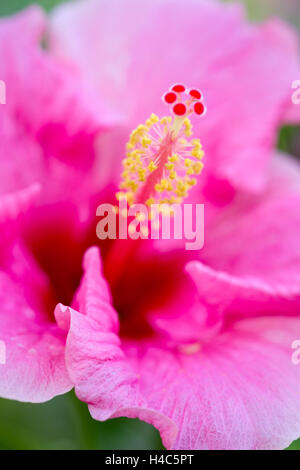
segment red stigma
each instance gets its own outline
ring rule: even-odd
[[[171,89],[173,91],[177,93],[181,93],[185,91],[186,90],[185,86],[184,86],[180,84],[175,84],[177,85],[173,85]]]
[[[187,117],[194,113],[198,116],[204,116],[207,111],[206,107],[203,103],[203,94],[199,89],[195,88],[187,88],[181,84],[175,84],[164,94],[162,98],[163,102],[171,106],[174,115],[180,117]]]
[[[176,116],[182,116],[186,114],[187,110],[187,108],[185,104],[181,103],[178,103],[173,106],[173,111]]]
[[[173,92],[170,92],[166,93],[163,97],[163,101],[168,104],[172,104],[173,103],[177,100],[177,97],[175,93]]]
[[[202,95],[200,91],[196,89],[193,89],[189,90],[189,95],[193,98],[199,100],[203,99],[202,98]]]
[[[195,114],[199,115],[200,116],[205,114],[206,110],[205,106],[200,102],[196,102],[194,106],[194,110]]]

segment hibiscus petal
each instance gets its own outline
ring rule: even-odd
[[[164,431],[164,441],[166,446],[171,446],[176,434],[176,427],[170,419],[153,409],[148,408],[138,386],[139,379],[137,374],[127,363],[117,332],[118,324],[117,315],[110,303],[107,286],[101,275],[99,255],[97,248],[91,248],[85,255],[85,267],[86,271],[77,295],[77,305],[82,314],[71,308],[61,307],[56,309],[56,315],[62,325],[69,321],[70,325],[66,347],[66,363],[70,377],[75,385],[76,394],[80,399],[89,403],[89,408],[93,417],[101,421],[119,416],[138,417],[142,419]]]
[[[71,389],[72,385],[66,371],[64,355],[65,335],[55,324],[51,318],[51,313],[49,301],[50,288],[48,280],[22,245],[18,237],[18,232],[20,216],[24,215],[30,207],[40,190],[40,186],[36,184],[30,187],[15,193],[8,194],[0,198],[0,226],[1,232],[0,255],[0,337],[1,345],[5,350],[5,361],[1,356],[0,373],[0,396],[7,398],[25,401],[39,402],[48,400]]]
[[[9,243],[14,240],[17,228],[16,227],[16,223],[18,220],[20,215],[24,213],[29,208],[40,192],[40,185],[36,183],[25,189],[12,193],[0,196],[0,228],[1,232],[0,247],[0,251],[3,250],[4,243]]]
[[[148,399],[148,406],[155,408],[170,418],[177,424],[179,431],[173,447],[179,449],[283,449],[299,436],[300,428],[299,377],[300,369],[291,363],[291,344],[300,334],[300,319],[273,318],[261,319],[242,321],[234,326],[232,331],[226,332],[200,351],[192,353],[192,349],[168,351],[165,348],[153,345],[130,348],[127,353],[133,365],[141,374],[140,384],[141,390]]]
[[[83,308],[83,314],[69,308],[70,326],[66,349],[67,367],[79,398],[88,403],[92,416],[99,420],[122,416],[137,417],[158,427],[166,448],[185,449],[282,449],[300,435],[300,370],[291,361],[291,345],[300,333],[300,320],[284,317],[255,319],[240,321],[206,345],[185,345],[169,347],[157,340],[132,342],[121,341],[115,330],[115,313],[110,305],[106,287],[100,273],[98,256],[96,250],[92,248],[88,253],[85,261],[86,271],[83,290],[78,295],[78,308]],[[91,288],[86,287],[91,284],[90,275],[93,279]]]
[[[75,65],[90,82],[110,107],[122,112],[133,125],[145,120],[151,112],[167,112],[159,100],[162,93],[174,82],[181,81],[189,85],[199,86],[203,89],[208,108],[208,115],[195,128],[202,140],[209,158],[206,167],[211,175],[219,181],[228,180],[232,185],[256,191],[261,190],[265,183],[271,151],[275,143],[278,128],[285,117],[291,102],[291,85],[299,69],[296,35],[283,23],[276,21],[257,26],[246,24],[241,7],[210,1],[163,2],[130,0],[121,3],[115,0],[92,0],[69,5],[63,5],[54,10],[52,17],[51,41],[53,53]]]
[[[11,194],[7,194],[0,198],[0,224],[7,223],[7,221],[14,220],[30,206],[32,202],[40,192],[40,186],[38,183],[32,185],[29,187]]]
[[[10,265],[10,275],[0,270],[0,340],[5,343],[6,355],[5,364],[0,365],[0,396],[21,401],[42,402],[69,391],[72,387],[66,370],[64,353],[65,341],[65,335],[46,314],[42,307],[43,297],[47,292],[47,283],[35,265],[26,266],[26,261],[21,258],[22,254],[19,250],[15,253],[16,258]],[[16,281],[21,274],[24,282]]]
[[[292,294],[299,293],[299,279],[300,257],[299,239],[300,217],[298,208],[300,203],[299,179],[300,173],[299,164],[292,162],[286,157],[277,157],[274,162],[267,189],[261,197],[254,200],[243,197],[238,198],[223,211],[218,214],[207,230],[204,248],[200,254],[201,261],[216,270],[223,271],[235,276],[243,277],[248,276],[260,279],[277,289]]]
[[[0,107],[0,161],[1,177],[0,194],[23,188],[37,181],[43,185],[43,198],[50,200],[61,198],[82,200],[84,194],[91,194],[92,178],[87,171],[97,160],[96,138],[116,120],[103,106],[76,72],[53,58],[47,50],[42,48],[41,42],[45,37],[47,26],[45,13],[38,7],[34,6],[12,17],[0,20],[0,54],[3,59],[0,65],[0,77],[6,84],[6,104]]]
[[[187,263],[186,269],[189,273],[194,281],[198,291],[200,300],[207,308],[210,316],[216,317],[222,319],[226,314],[227,320],[236,320],[236,318],[268,315],[272,316],[277,315],[293,315],[298,316],[300,308],[300,294],[299,289],[293,293],[293,291],[282,285],[274,286],[258,277],[250,276],[234,276],[222,271],[217,271],[197,261]]]
[[[187,262],[186,269],[193,279],[197,288],[200,301],[205,305],[209,312],[208,316],[213,318],[226,316],[226,322],[242,317],[266,315],[298,315],[300,306],[300,286],[299,282],[300,256],[298,240],[300,223],[298,207],[300,202],[299,184],[300,170],[298,162],[287,156],[277,155],[273,162],[268,187],[261,197],[251,201],[248,197],[242,196],[235,200],[224,209],[217,210],[206,205],[208,214],[205,247],[199,254],[200,261]]]

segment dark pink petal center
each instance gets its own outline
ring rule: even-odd
[[[118,257],[114,269],[119,271],[117,282],[113,282],[110,278],[111,266],[110,255],[114,244],[121,241],[98,242],[95,231],[96,223],[93,219],[83,230],[78,228],[77,215],[72,206],[66,203],[32,210],[28,216],[24,231],[24,236],[27,246],[50,281],[51,290],[46,297],[46,307],[49,317],[53,318],[54,309],[56,304],[72,305],[75,293],[80,283],[82,276],[82,262],[85,251],[92,245],[99,245],[104,263],[104,273],[110,285],[113,304],[120,317],[121,327],[121,335],[133,338],[140,338],[154,334],[148,319],[149,314],[153,311],[163,310],[170,301],[177,293],[182,282],[184,257],[158,253],[153,250],[148,240],[134,241],[134,248],[127,263],[118,263]],[[131,240],[124,240],[120,253],[126,249]]]

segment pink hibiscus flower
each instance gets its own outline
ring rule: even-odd
[[[291,104],[291,84],[299,70],[295,35],[277,20],[260,26],[248,25],[239,7],[204,1],[134,1],[92,0],[60,7],[53,13],[50,30],[50,54],[37,46],[46,25],[40,10],[33,9],[0,25],[0,46],[7,58],[0,71],[4,80],[15,88],[9,105],[1,108],[2,157],[0,225],[6,224],[1,248],[1,300],[0,331],[8,352],[0,383],[0,396],[27,401],[44,401],[75,386],[78,398],[88,403],[93,418],[100,420],[122,416],[137,417],[157,426],[167,449],[281,449],[300,436],[300,371],[291,361],[291,344],[300,334],[299,236],[300,218],[296,209],[300,201],[299,164],[287,156],[273,155],[278,127],[288,120],[300,120],[300,109]],[[84,249],[96,243],[95,205],[114,200],[127,134],[153,112],[162,115],[161,92],[178,80],[204,89],[209,113],[195,128],[195,137],[200,137],[207,155],[204,172],[188,201],[205,203],[206,231],[205,248],[199,252],[185,252],[180,245],[144,240],[137,244],[128,263],[111,265],[112,243],[99,243],[85,251],[83,276],[80,267]],[[22,31],[22,55],[19,49],[15,30]],[[111,278],[112,269],[119,274],[116,281]],[[125,240],[120,249],[127,250]]]

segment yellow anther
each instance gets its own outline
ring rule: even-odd
[[[148,129],[158,122],[159,122],[159,119],[157,115],[153,114],[151,114],[150,118],[146,121],[146,125]]]
[[[160,184],[156,184],[155,186],[155,190],[159,192],[163,192],[164,189],[162,188]]]
[[[173,204],[181,202],[181,199],[177,197],[173,196],[169,199],[170,204]]]
[[[170,163],[166,163],[165,165],[166,169],[171,170],[175,169],[174,168],[174,164]]]
[[[149,206],[153,205],[155,202],[154,198],[150,198],[146,201],[146,205]]]
[[[175,163],[179,161],[179,156],[176,154],[172,155],[172,156],[168,158],[170,162]]]
[[[123,167],[127,168],[130,167],[131,163],[131,159],[127,158],[125,159],[124,159],[122,163]]]
[[[178,180],[177,184],[177,188],[175,192],[177,196],[184,197],[187,195],[188,186],[186,182],[182,180]]]
[[[139,181],[143,182],[145,181],[146,171],[145,169],[139,169],[138,171]]]
[[[187,118],[184,119],[184,124],[186,129],[192,129],[192,125],[190,120]]]
[[[203,163],[199,162],[195,162],[193,165],[193,169],[195,173],[196,174],[200,174],[201,171],[203,167]]]
[[[138,131],[136,130],[135,131],[134,130],[130,136],[129,143],[130,144],[134,146],[138,143],[140,138],[142,134]]]
[[[136,192],[138,188],[138,184],[134,181],[133,180],[125,182],[125,188],[131,189],[133,191],[131,192]]]
[[[148,131],[147,127],[144,125],[140,124],[137,128],[137,130],[139,133],[143,133]]]
[[[194,178],[187,180],[187,184],[190,186],[192,186],[196,185],[197,181],[195,178]]]
[[[176,171],[172,170],[171,170],[169,174],[169,178],[172,180],[176,179],[177,178],[177,174]]]
[[[188,174],[186,175],[193,175],[195,172],[193,167],[190,167],[188,168],[186,173]]]
[[[160,122],[162,125],[166,125],[168,122],[168,117],[164,117],[162,118],[161,118]]]
[[[149,130],[152,126],[153,124],[151,119],[149,118],[146,122],[146,126],[148,129]]]
[[[176,190],[175,193],[179,196],[183,198],[187,196],[187,191],[185,190]]]
[[[131,161],[130,163],[129,170],[131,173],[135,173],[135,172],[137,168],[137,166],[135,162]]]
[[[127,195],[127,201],[130,207],[133,204],[134,200],[134,193],[130,192],[128,192]]]
[[[142,146],[146,148],[147,147],[152,143],[152,140],[151,139],[147,137],[143,137],[141,142]]]
[[[136,150],[132,151],[128,156],[130,158],[135,159],[133,160],[138,160],[140,159],[140,155],[138,151]]]
[[[130,140],[133,140],[137,137],[138,133],[138,132],[136,128],[130,135]]]
[[[185,181],[181,180],[178,180],[177,185],[177,189],[181,189],[184,190],[186,189],[186,185]]]
[[[157,168],[157,166],[153,163],[155,162],[151,161],[148,166],[148,170],[151,172],[156,170]]]
[[[191,155],[195,157],[195,158],[199,160],[203,158],[205,154],[204,155],[204,151],[200,149],[195,149],[195,148],[191,151]]]
[[[156,123],[159,122],[159,120],[158,116],[153,113],[152,113],[150,117],[151,120],[154,125]]]
[[[169,181],[165,178],[163,178],[160,183],[161,187],[162,188],[166,190],[168,190],[169,185]]]
[[[187,117],[184,121],[184,124],[185,128],[184,132],[187,137],[190,137],[192,134],[192,125],[189,119]]]
[[[184,161],[186,167],[190,167],[192,163],[192,160],[188,158],[187,157]]]

